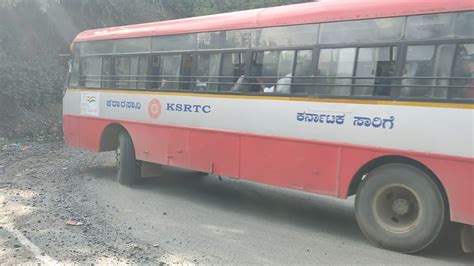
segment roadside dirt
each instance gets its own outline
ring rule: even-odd
[[[443,243],[439,247],[415,256],[405,255],[378,249],[370,245],[361,233],[354,218],[352,202],[332,199],[235,180],[206,176],[177,169],[165,169],[162,177],[145,179],[131,189],[115,183],[114,153],[96,154],[65,148],[61,142],[27,142],[15,145],[0,139],[0,264],[48,263],[113,264],[274,264],[282,265],[301,264],[447,264],[461,264],[472,265],[474,257],[463,254],[453,243]]]
[[[0,182],[0,264],[10,264],[39,262],[29,250],[22,245],[6,230],[6,226],[12,226],[50,256],[63,263],[179,263],[185,262],[168,258],[167,252],[152,244],[144,243],[130,233],[130,227],[119,222],[111,224],[115,219],[97,203],[96,194],[88,190],[84,184],[92,180],[84,173],[101,165],[107,165],[114,155],[99,155],[67,149],[58,141],[48,143],[27,143],[18,145],[4,144],[4,149],[0,151]],[[78,226],[65,224],[71,220],[79,222]]]

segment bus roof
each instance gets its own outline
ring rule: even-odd
[[[91,30],[84,31],[75,38],[73,42],[80,42],[157,36],[204,32],[280,26],[328,22],[388,17],[461,11],[474,10],[474,0],[344,0],[323,0],[323,1],[243,11],[206,16],[140,24]]]

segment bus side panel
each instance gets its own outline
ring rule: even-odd
[[[214,174],[235,177],[239,177],[239,149],[240,137],[235,134],[231,134],[216,132],[196,130],[192,130],[190,133],[189,145],[190,153],[190,168],[198,171],[209,172]]]
[[[198,171],[214,173],[214,174],[235,177],[239,177],[239,143],[240,139],[237,134],[220,133],[220,132],[160,125],[143,125],[135,123],[128,123],[126,122],[122,124],[126,127],[133,139],[136,151],[137,159],[160,164],[190,169]]]
[[[147,156],[149,152],[150,141],[148,139],[149,133],[149,129],[148,125],[135,123],[123,122],[117,122],[114,124],[119,124],[125,128],[132,139],[135,150],[135,155],[138,160],[147,161]]]
[[[185,168],[190,168],[190,149],[191,147],[189,142],[190,130],[178,128],[168,128],[168,150],[167,148],[168,165],[173,166]]]
[[[394,155],[403,156],[418,161],[430,169],[440,180],[447,194],[450,205],[451,221],[474,225],[474,179],[474,164],[472,160],[461,161],[449,158],[421,156],[408,152],[394,152],[384,149],[327,145],[320,143],[299,142],[292,139],[277,138],[242,134],[231,134],[223,132],[158,125],[141,124],[132,122],[120,123],[129,131],[136,146],[137,158],[141,160],[214,173],[287,188],[293,188],[306,191],[345,198],[354,174],[366,163],[381,156]],[[80,118],[66,115],[64,119],[64,130],[66,143],[71,146],[98,152],[100,148],[100,139],[104,130],[112,121],[87,117]]]
[[[168,165],[169,161],[168,153],[169,133],[167,128],[158,126],[148,125],[143,125],[138,129],[135,128],[134,125],[127,125],[127,128],[135,129],[130,133],[134,142],[136,153],[137,159],[144,161]]]
[[[414,159],[419,161],[433,171],[435,175],[439,178],[447,194],[450,205],[450,210],[451,220],[457,222],[474,225],[474,162],[463,162],[446,159],[442,160],[441,159],[419,158],[414,157]]]
[[[79,120],[77,117],[69,116],[65,115],[63,118],[63,128],[65,144],[70,147],[75,148],[80,148],[80,141]]]
[[[256,137],[243,135],[241,140],[240,169],[242,179],[289,188],[293,188],[328,195],[336,195],[339,154],[339,148],[315,144],[278,139],[266,137]]]
[[[96,152],[100,152],[100,140],[105,128],[109,123],[108,121],[99,119],[91,118],[84,118],[79,120],[80,144],[80,148]]]
[[[342,153],[341,176],[339,187],[339,197],[344,198],[348,196],[348,192],[352,179],[359,169],[372,160],[383,156],[394,155],[401,156],[412,159],[421,163],[433,172],[439,179],[447,194],[450,210],[451,220],[459,223],[474,224],[474,198],[473,194],[474,190],[474,169],[473,162],[464,161],[458,161],[447,158],[431,158],[419,156],[415,156],[409,153],[391,153],[382,149],[378,151],[354,148],[344,148]]]
[[[364,165],[373,160],[377,158],[381,157],[385,155],[384,153],[363,149],[345,147],[342,151],[340,173],[339,188],[339,192],[338,197],[343,198],[347,198],[349,193],[349,189],[354,176]]]

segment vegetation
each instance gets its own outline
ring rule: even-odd
[[[0,0],[0,137],[21,137],[30,136],[61,137],[61,99],[68,58],[60,54],[69,55],[69,46],[74,36],[85,29],[106,27],[163,20],[211,14],[239,10],[304,2],[309,0],[148,0]]]

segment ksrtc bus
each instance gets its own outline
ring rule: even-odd
[[[341,198],[356,195],[355,206],[356,217],[362,231],[372,243],[385,248],[408,253],[420,251],[435,242],[450,221],[464,225],[463,236],[465,250],[472,250],[474,170],[474,79],[474,2],[470,0],[412,0],[358,1],[341,0],[317,2],[183,19],[86,31],[79,34],[72,44],[73,59],[64,99],[64,132],[67,145],[97,152],[120,150],[118,181],[124,185],[135,182],[145,167],[154,164],[178,167],[281,187]]]

